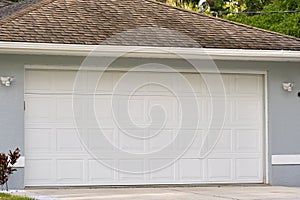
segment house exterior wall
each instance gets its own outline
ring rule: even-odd
[[[283,154],[292,155],[300,155],[300,150],[299,146],[300,140],[300,129],[299,125],[300,99],[297,92],[300,92],[300,63],[292,62],[265,62],[243,61],[215,61],[216,65],[222,70],[243,71],[258,71],[267,72],[267,83],[268,109],[267,107],[269,136],[268,142],[269,152],[268,159],[269,157],[269,177],[271,185],[279,185],[300,186],[300,165],[271,165],[271,156]],[[0,86],[0,144],[0,152],[6,152],[17,147],[24,151],[24,112],[23,108],[24,94],[24,65],[31,65],[74,66],[79,66],[84,58],[80,57],[46,56],[30,56],[0,55],[0,75],[11,75],[15,77],[15,80],[10,88]],[[125,59],[120,59],[111,64],[114,67],[124,67],[135,66],[148,63],[157,63],[179,68],[188,64],[187,61],[166,59],[143,59],[127,58]],[[24,188],[24,168],[19,168],[18,172],[12,176],[9,184],[11,188]],[[282,90],[282,82],[287,81],[296,82],[293,92],[286,92]],[[205,65],[205,62],[193,60],[196,63]]]
[[[220,62],[219,66],[229,69],[243,68],[253,70],[258,70],[262,69],[267,71],[268,75],[267,89],[268,91],[268,124],[269,134],[268,132],[269,139],[268,143],[269,147],[269,162],[270,164],[269,169],[270,185],[296,186],[300,186],[300,165],[271,165],[271,155],[300,155],[300,150],[299,146],[300,142],[300,128],[299,123],[300,101],[300,97],[298,97],[298,92],[300,92],[300,63],[278,62],[235,62],[234,66],[232,62],[226,62]],[[295,86],[292,92],[287,92],[282,89],[282,82],[294,82]]]
[[[9,150],[18,147],[23,150],[24,148],[24,122],[23,111],[24,77],[24,70],[23,66],[16,62],[12,62],[4,57],[0,57],[0,76],[14,76],[15,80],[11,87],[0,87],[0,152],[8,153]],[[24,184],[24,170],[20,168],[12,177],[8,185],[12,188],[22,188]]]

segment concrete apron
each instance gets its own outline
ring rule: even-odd
[[[105,188],[31,188],[14,194],[18,195],[27,196],[42,200],[56,200],[60,199],[65,200],[161,200],[216,200],[288,200],[300,200],[300,188],[292,187],[266,186],[213,186],[209,187],[145,187]]]

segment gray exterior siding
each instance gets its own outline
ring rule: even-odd
[[[265,62],[243,61],[215,61],[216,65],[222,70],[255,71],[267,71],[268,83],[268,106],[267,110],[268,114],[268,120],[269,138],[268,142],[269,150],[269,176],[271,185],[279,185],[300,186],[300,165],[271,166],[271,155],[288,154],[300,154],[300,128],[299,124],[300,102],[298,95],[300,91],[300,62]],[[0,151],[5,152],[16,147],[20,147],[24,155],[24,112],[23,108],[24,94],[24,65],[44,65],[67,66],[79,66],[84,58],[80,57],[46,56],[18,56],[0,55],[0,75],[11,75],[15,76],[15,80],[10,88],[0,86],[0,113]],[[186,61],[165,59],[141,59],[129,58],[116,60],[111,66],[116,67],[124,67],[135,66],[148,63],[158,63],[176,67],[180,67],[189,65]],[[11,188],[24,188],[24,170],[20,168],[18,172],[13,176],[9,184]],[[282,90],[282,82],[289,81],[295,82],[295,87],[293,91],[289,93]],[[206,62],[193,60],[200,65],[205,66]]]
[[[9,150],[18,147],[22,150],[22,155],[24,155],[24,108],[23,104],[24,98],[24,70],[23,66],[18,63],[1,56],[0,61],[0,76],[14,76],[15,80],[9,88],[0,86],[0,152],[8,153]],[[10,188],[15,189],[22,188],[24,185],[24,170],[19,168],[19,171],[12,176],[9,182]]]
[[[300,165],[279,165],[277,166],[273,166],[272,173],[272,185],[285,186],[295,186],[299,187],[300,185],[299,181],[300,179]]]

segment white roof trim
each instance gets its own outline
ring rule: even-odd
[[[92,51],[95,56],[117,56],[123,53],[126,53],[125,57],[136,57],[159,58],[178,58],[178,56],[184,56],[184,58],[207,59],[208,57],[215,60],[241,60],[264,61],[300,61],[300,51],[272,50],[255,50],[233,49],[224,49],[202,48],[188,48],[166,47],[154,47],[132,46],[121,46],[99,45],[88,45],[66,44],[38,43],[16,42],[0,42],[0,54],[45,55],[55,55],[78,56],[88,56]]]

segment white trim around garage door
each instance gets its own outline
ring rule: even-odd
[[[268,121],[269,123],[268,116],[268,107],[269,109],[268,102],[268,74],[266,70],[264,73],[264,127],[263,129],[265,133],[264,136],[264,152],[265,156],[264,160],[265,164],[264,165],[265,169],[264,180],[265,184],[269,184],[270,182],[270,172],[269,168],[271,167],[270,165],[269,158],[270,160],[269,149],[269,126]]]

